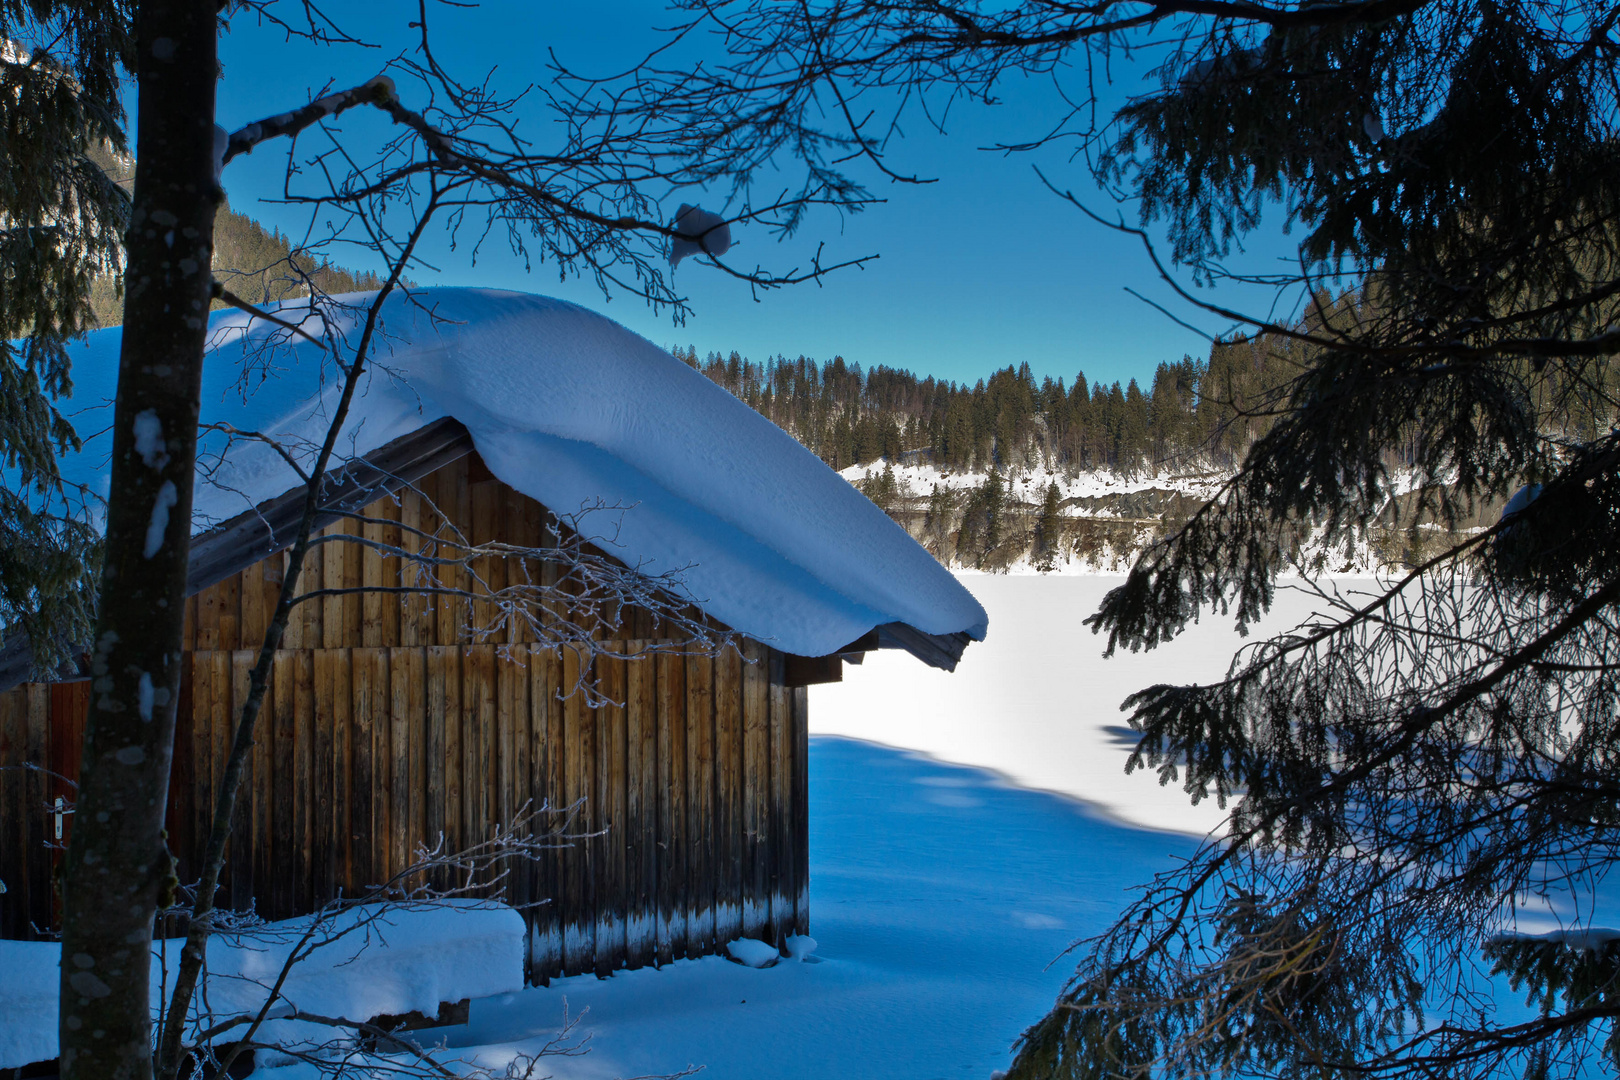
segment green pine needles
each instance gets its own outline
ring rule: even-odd
[[[55,454],[78,446],[78,437],[55,403],[71,389],[66,343],[93,325],[92,296],[96,279],[120,271],[129,197],[96,162],[125,145],[117,76],[131,46],[124,5],[110,2],[67,3],[6,1],[0,4],[0,313],[0,628],[27,632],[38,666],[48,669],[65,658],[66,648],[88,637],[99,565],[96,495],[64,486],[55,467]]]

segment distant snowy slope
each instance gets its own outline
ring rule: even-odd
[[[813,656],[836,650],[880,623],[899,621],[936,635],[963,631],[982,639],[987,626],[983,607],[895,523],[779,428],[652,343],[598,314],[561,300],[493,290],[429,289],[390,299],[384,312],[374,366],[344,428],[343,451],[360,455],[448,414],[465,424],[494,475],[564,516],[604,504],[624,511],[585,514],[580,531],[629,563],[656,573],[681,569],[689,592],[711,616],[785,651]],[[237,311],[214,316],[202,420],[272,435],[309,458],[323,433],[342,384],[331,358],[312,344]],[[293,487],[297,476],[271,448],[240,442],[220,461],[204,462],[194,518],[199,531]],[[92,406],[111,398],[120,337],[116,329],[93,334],[75,355],[75,405]],[[99,492],[106,492],[106,441],[98,438],[64,470]],[[327,325],[353,345],[366,294],[351,294],[325,313]],[[82,435],[106,427],[106,411],[79,420]],[[307,302],[292,301],[279,310],[294,319]],[[217,432],[205,444],[217,456],[225,445]],[[304,328],[319,334],[322,322],[310,314]]]

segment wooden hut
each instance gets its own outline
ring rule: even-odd
[[[695,650],[652,612],[625,608],[599,626],[591,645],[547,646],[519,620],[492,636],[478,634],[477,603],[425,597],[411,564],[381,553],[414,538],[457,531],[473,544],[536,549],[551,543],[545,506],[494,477],[461,422],[447,416],[375,449],[330,476],[320,528],[331,539],[312,548],[297,590],[325,595],[297,606],[278,653],[227,860],[221,905],[283,919],[386,880],[441,836],[451,851],[488,839],[527,804],[577,808],[577,841],[512,865],[505,892],[530,920],[530,979],[631,968],[709,954],[743,935],[775,942],[808,930],[807,684],[838,680],[842,663],[875,648],[904,648],[936,667],[953,668],[971,634],[927,633],[899,621],[878,625],[845,646],[816,656],[794,655],[744,635],[719,652]],[[194,540],[168,829],[182,882],[193,879],[235,717],[284,573],[285,555],[304,496],[299,488],[257,505]],[[31,681],[27,647],[15,638],[0,654],[0,764],[40,767],[0,772],[0,938],[49,935],[59,916],[54,872],[66,837],[89,686],[82,678]],[[511,574],[556,572],[488,556],[473,577],[495,589]],[[477,593],[486,585],[446,581]]]

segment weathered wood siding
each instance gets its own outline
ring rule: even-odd
[[[535,636],[519,621],[488,634],[494,605],[412,591],[425,583],[482,593],[522,579],[555,585],[557,570],[554,563],[480,558],[470,572],[457,565],[445,569],[442,582],[424,577],[418,564],[387,556],[376,547],[334,539],[348,535],[426,555],[450,557],[456,537],[475,545],[497,543],[532,549],[551,548],[545,507],[488,476],[473,454],[425,476],[412,488],[374,502],[361,510],[361,520],[343,519],[318,532],[324,540],[311,546],[298,585],[298,595],[324,594],[296,605],[281,645],[293,649],[531,643]],[[184,648],[199,651],[252,649],[262,641],[284,578],[286,553],[269,557],[189,598]],[[607,640],[647,639],[669,636],[648,611],[627,607],[616,622],[596,628],[596,637]]]
[[[452,852],[488,839],[527,804],[574,809],[573,842],[512,866],[505,897],[526,909],[531,928],[531,979],[643,966],[712,953],[739,935],[775,941],[808,929],[806,694],[784,685],[784,656],[752,641],[716,656],[688,654],[643,610],[619,611],[619,624],[598,627],[596,649],[542,647],[521,625],[492,635],[475,632],[489,621],[477,602],[362,590],[415,585],[411,571],[361,544],[334,540],[313,547],[298,593],[341,589],[298,605],[276,657],[223,874],[222,903],[280,919],[389,881],[441,837]],[[182,880],[193,881],[233,728],[285,568],[278,554],[200,593],[190,601],[168,825]],[[366,507],[366,523],[341,522],[324,531],[419,547],[454,525],[470,542],[543,546],[545,509],[493,480],[476,480],[478,463],[465,459],[435,472],[413,490]],[[39,771],[0,768],[0,936],[26,937],[55,923],[53,799],[72,790]],[[74,778],[89,683],[26,684],[0,695],[0,767],[35,762]],[[487,559],[474,572],[497,590],[510,574],[556,572]],[[472,585],[459,569],[444,575],[458,588]],[[610,703],[592,709],[585,684]]]
[[[224,875],[221,903],[281,919],[389,881],[442,835],[449,851],[487,840],[527,804],[577,809],[570,828],[580,839],[510,867],[505,897],[530,908],[533,978],[651,965],[712,952],[739,935],[775,941],[809,928],[804,837],[806,718],[804,690],[780,685],[781,655],[754,643],[718,657],[647,653],[652,641],[614,643],[623,657],[533,646],[452,646],[287,650],[278,653]],[[26,939],[57,924],[54,866],[59,797],[71,805],[72,789],[43,770],[75,777],[88,682],[25,685],[0,695],[0,766],[39,765],[0,772],[0,936]],[[188,655],[168,826],[183,882],[195,879],[212,793],[222,768],[254,653],[211,650]],[[593,709],[574,685],[591,678],[612,703]]]

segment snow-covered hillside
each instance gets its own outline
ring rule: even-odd
[[[878,462],[849,467],[839,474],[879,505],[950,568],[1003,573],[1120,573],[1129,569],[1137,555],[1218,494],[1232,473],[1197,466],[1122,474],[1111,469],[1071,472],[1038,463],[1001,469],[993,479],[989,472],[942,468],[920,459],[907,463]],[[1326,546],[1318,535],[1302,535],[1295,557],[1297,568],[1311,574],[1365,575],[1413,564],[1452,534],[1430,523],[1412,527],[1415,500],[1411,476],[1395,475],[1392,496],[1379,520],[1351,544]],[[1494,522],[1501,506],[1485,505],[1459,527],[1469,529]]]

